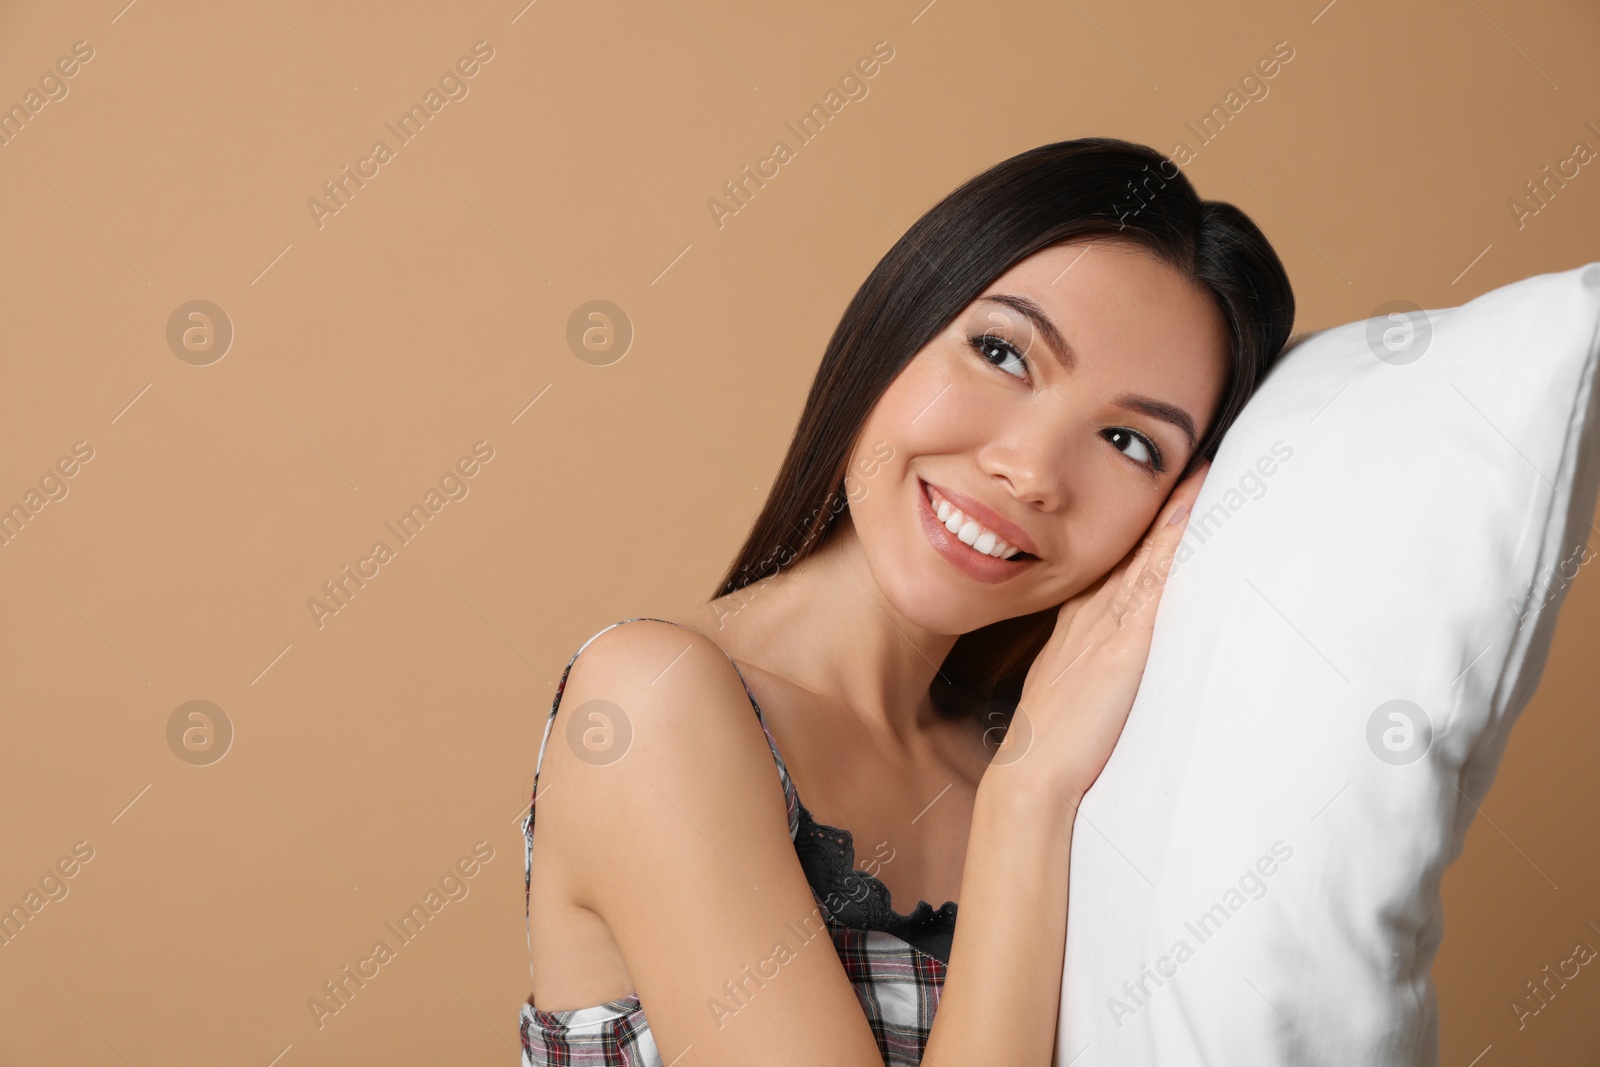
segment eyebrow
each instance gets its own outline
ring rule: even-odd
[[[1039,305],[1027,297],[1005,293],[983,295],[979,300],[998,303],[1011,308],[1027,317],[1044,340],[1046,345],[1063,369],[1070,372],[1077,363],[1077,355],[1071,346]],[[1114,398],[1113,403],[1125,410],[1136,411],[1170,424],[1183,433],[1192,452],[1197,442],[1197,431],[1193,418],[1182,408],[1144,395],[1125,392]]]

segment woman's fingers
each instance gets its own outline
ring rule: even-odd
[[[1207,461],[1174,488],[1167,500],[1157,514],[1138,547],[1133,553],[1128,566],[1121,574],[1121,585],[1120,592],[1125,593],[1140,579],[1142,570],[1147,566],[1151,551],[1161,535],[1170,531],[1172,517],[1181,509],[1191,507],[1211,463]]]
[[[1120,628],[1131,615],[1145,615],[1144,621],[1149,624],[1170,571],[1191,510],[1210,465],[1208,460],[1175,489],[1156,517],[1149,531],[1121,577],[1117,597],[1111,606]]]

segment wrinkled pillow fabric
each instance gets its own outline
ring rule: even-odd
[[[1395,1067],[1438,1063],[1438,1010],[1430,973],[1442,933],[1441,881],[1493,779],[1511,728],[1538,683],[1565,590],[1600,546],[1589,547],[1600,472],[1600,418],[1595,389],[1600,263],[1513,282],[1452,309],[1380,308],[1376,317],[1318,332],[1285,353],[1224,439],[1194,509],[1157,614],[1148,664],[1122,737],[1074,823],[1067,945],[1055,1067],[1325,1064]]]

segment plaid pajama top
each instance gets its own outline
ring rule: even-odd
[[[764,715],[734,663],[771,750],[786,801],[790,832],[820,913],[873,1032],[886,1067],[911,1067],[920,1063],[942,992],[958,906],[949,900],[936,910],[924,900],[907,916],[890,908],[890,893],[879,879],[857,868],[850,831],[817,823],[800,801]],[[536,1008],[531,995],[521,1009],[522,1067],[664,1067],[637,994],[632,993],[594,1007],[548,1012]],[[531,897],[532,840],[539,771],[568,675],[587,641],[569,661],[556,689],[536,763],[532,800],[523,825],[525,844],[525,915],[531,953],[531,919],[526,910]],[[608,625],[593,637],[633,618]]]

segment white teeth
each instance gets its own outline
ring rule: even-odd
[[[973,519],[967,516],[942,497],[931,499],[934,512],[945,528],[964,543],[975,550],[999,559],[1007,559],[1018,554],[1020,550],[1005,541]]]

